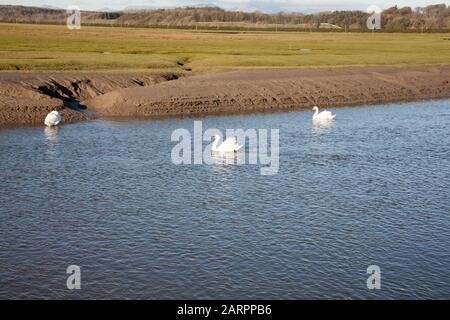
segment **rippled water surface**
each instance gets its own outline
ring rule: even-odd
[[[216,165],[176,166],[171,161],[171,132],[178,128],[193,129],[193,119],[119,122],[97,121],[65,125],[55,131],[36,128],[0,129],[0,298],[7,298],[319,298],[450,298],[450,100],[370,107],[336,109],[338,120],[331,126],[312,126],[310,112],[203,118],[203,128],[280,128],[280,166],[278,175],[262,176],[258,165]],[[66,290],[66,267],[72,264],[81,265],[82,289],[77,291]],[[368,291],[366,268],[373,264],[380,266],[382,273],[382,289],[377,291]]]

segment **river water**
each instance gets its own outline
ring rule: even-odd
[[[450,100],[335,109],[338,119],[330,125],[312,125],[310,112],[201,118],[204,128],[277,128],[280,134],[280,160],[277,175],[260,175],[260,165],[174,165],[171,159],[171,133],[178,128],[193,130],[193,119],[115,122],[102,120],[64,125],[55,131],[38,127],[0,130],[0,298],[130,298],[147,299],[170,298],[253,299],[351,298],[356,299],[389,298],[450,298]],[[81,290],[67,290],[66,267],[77,264],[81,269]],[[375,264],[381,269],[381,290],[367,289],[367,267]]]

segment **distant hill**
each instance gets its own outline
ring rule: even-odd
[[[40,8],[51,9],[57,10],[61,10],[61,8],[59,7],[54,6],[50,5],[43,4],[45,5],[41,5]]]
[[[93,25],[131,27],[196,28],[200,29],[245,30],[336,30],[361,31],[367,30],[366,22],[369,15],[361,11],[344,11],[322,12],[313,14],[291,13],[278,13],[270,14],[258,12],[227,11],[217,7],[195,7],[164,9],[146,9],[106,12],[102,11],[82,11],[82,25]],[[384,31],[395,32],[417,32],[450,31],[450,7],[445,4],[438,4],[419,8],[404,7],[400,9],[396,6],[383,11],[382,18],[382,26]],[[5,5],[0,5],[0,22],[17,23],[66,24],[67,12],[62,9]]]

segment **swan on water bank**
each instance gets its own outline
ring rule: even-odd
[[[313,116],[313,120],[333,120],[336,116],[337,115],[333,115],[330,111],[326,111],[326,110],[319,113],[319,108],[316,106],[314,106],[312,110],[315,111],[315,112]]]
[[[55,110],[53,110],[47,115],[44,121],[45,125],[50,127],[55,126],[56,126],[60,123],[61,119],[61,116],[59,112]]]
[[[243,147],[237,143],[236,137],[231,137],[227,138],[224,142],[219,145],[220,138],[219,134],[214,136],[214,141],[211,149],[213,153],[214,152],[224,153],[229,152],[236,152],[238,151]]]

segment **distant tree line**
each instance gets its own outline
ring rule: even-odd
[[[82,11],[82,25],[97,25],[133,27],[202,28],[231,29],[271,29],[288,30],[307,29],[311,30],[326,29],[346,31],[362,31],[367,30],[366,23],[369,14],[362,11],[342,11],[322,12],[313,14],[291,13],[282,12],[271,14],[255,12],[229,11],[216,7],[187,7],[183,8],[147,10],[123,11],[119,12],[102,12]],[[419,8],[404,7],[400,8],[395,6],[383,11],[382,16],[382,30],[392,32],[417,32],[446,31],[450,30],[450,7],[445,4],[437,4]],[[0,22],[19,23],[33,23],[64,24],[67,18],[66,10],[59,10],[43,8],[5,5],[0,7]]]

